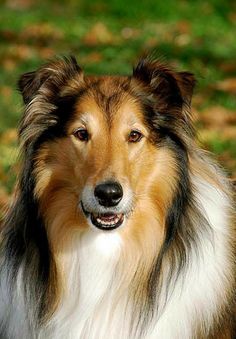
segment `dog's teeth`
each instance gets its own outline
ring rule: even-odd
[[[120,218],[117,216],[112,220],[110,221],[106,220],[108,221],[106,221],[98,217],[95,217],[98,223],[99,223],[105,226],[111,226],[116,224],[116,222],[117,224]]]
[[[101,214],[94,214],[96,213],[92,214],[93,219],[96,220],[96,223],[101,225],[105,228],[115,227],[120,221],[123,215],[121,214]]]

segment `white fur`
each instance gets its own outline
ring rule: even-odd
[[[72,253],[73,256],[68,263],[68,282],[66,294],[58,311],[52,320],[46,333],[47,338],[67,339],[82,338],[100,338],[104,338],[109,327],[104,325],[112,312],[112,302],[114,295],[112,288],[115,278],[114,276],[116,265],[119,259],[122,245],[122,239],[116,231],[108,232],[101,232],[91,229],[89,231],[79,236],[74,243]],[[39,338],[45,338],[45,332],[43,331]],[[48,335],[54,328],[52,336]],[[121,314],[118,319],[122,318],[122,312],[118,312]]]
[[[154,331],[150,332],[147,338],[184,339],[189,339],[194,337],[194,327],[200,320],[205,328],[206,336],[212,322],[212,318],[225,300],[224,291],[227,289],[233,269],[229,264],[231,262],[229,248],[230,233],[228,216],[230,207],[229,200],[225,194],[210,184],[198,178],[194,178],[193,182],[196,190],[195,197],[200,210],[209,222],[212,229],[212,234],[207,234],[201,230],[201,225],[196,225],[199,229],[200,239],[197,253],[192,252],[192,258],[184,279],[179,279],[175,285],[174,290],[163,312],[158,319]],[[164,294],[162,302],[160,299],[160,304],[164,304]]]
[[[60,305],[46,328],[42,328],[39,335],[34,338],[46,339],[139,339],[139,336],[130,336],[133,309],[128,296],[128,286],[120,291],[119,278],[116,268],[122,253],[130,249],[124,247],[122,238],[118,231],[104,232],[90,229],[82,234],[75,235],[69,253],[63,253],[63,258],[65,265],[66,291]],[[232,270],[228,251],[230,238],[228,214],[230,206],[229,200],[223,192],[199,178],[193,178],[192,181],[195,187],[195,198],[198,206],[211,225],[211,232],[207,233],[201,225],[197,225],[199,233],[199,240],[197,245],[198,253],[192,250],[190,263],[186,270],[182,272],[178,280],[171,283],[173,290],[165,305],[166,287],[165,279],[168,274],[168,262],[164,263],[164,281],[160,294],[158,311],[144,338],[145,339],[192,339],[194,335],[195,325],[201,323],[205,330],[206,337],[213,318],[224,301],[224,292],[228,286]],[[22,304],[22,294],[15,293],[17,298],[11,310],[9,329],[9,338],[17,338],[15,330],[20,328],[19,324],[24,320],[23,312],[14,312],[14,306]],[[22,337],[27,338],[27,329],[22,327]],[[16,314],[20,314],[20,320]]]
[[[16,284],[16,287],[11,292],[10,289],[12,287],[8,281],[8,274],[5,270],[1,271],[0,290],[0,318],[2,322],[1,324],[5,327],[6,331],[5,335],[7,339],[24,338],[33,338],[29,333],[28,322],[26,318],[26,310],[24,298],[24,282],[22,274],[22,269],[21,267],[18,273]],[[31,322],[33,319],[30,319]]]
[[[199,253],[192,252],[191,262],[185,274],[181,276],[172,287],[173,291],[165,306],[165,282],[159,301],[159,313],[155,315],[154,321],[145,338],[150,339],[192,339],[194,335],[195,324],[201,322],[205,328],[206,335],[211,321],[224,299],[223,292],[227,287],[231,269],[229,265],[228,243],[229,239],[228,218],[229,201],[225,194],[208,183],[198,178],[194,178],[193,183],[195,187],[195,198],[200,209],[211,225],[212,232],[206,234],[200,225],[196,225],[199,229],[200,239],[197,247]],[[52,335],[47,334],[46,337],[51,339],[96,339],[111,338],[109,339],[130,338],[129,333],[132,310],[125,292],[120,297],[116,296],[118,283],[116,280],[115,271],[122,249],[122,240],[118,232],[107,233],[91,230],[77,239],[74,244],[73,252],[68,269],[68,289],[62,304],[51,322]],[[168,264],[163,276],[168,275]],[[45,331],[40,338],[45,338]],[[118,300],[115,305],[113,300]]]

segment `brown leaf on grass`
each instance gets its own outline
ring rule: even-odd
[[[28,9],[33,5],[34,1],[32,0],[7,0],[6,3],[7,7],[18,10],[24,10]]]
[[[232,140],[236,140],[236,126],[229,126],[225,125],[227,126],[218,127],[218,128],[214,126],[209,126],[206,128],[200,128],[198,131],[201,136],[204,140],[208,140],[216,138],[219,134],[222,139]]]
[[[83,39],[83,43],[87,45],[92,46],[99,44],[109,44],[115,41],[116,40],[112,33],[110,32],[105,24],[101,22],[97,22],[86,34]]]
[[[12,50],[12,54],[16,56],[18,60],[22,60],[29,59],[33,56],[34,52],[34,50],[29,46],[25,44],[18,44],[14,46]]]
[[[0,86],[0,95],[3,100],[8,100],[11,96],[13,93],[13,88],[9,86],[3,85],[4,86]]]
[[[236,11],[231,11],[228,16],[229,20],[234,24],[236,23]]]
[[[226,126],[222,131],[222,136],[223,138],[236,140],[236,125],[234,126]]]
[[[197,108],[202,106],[206,101],[207,99],[205,93],[198,93],[194,94],[194,95],[192,99],[192,106]]]
[[[186,20],[181,20],[176,23],[176,29],[179,33],[184,34],[190,34],[191,32],[192,27],[191,26],[191,22]]]
[[[175,27],[174,34],[174,43],[178,46],[184,46],[189,44],[191,40],[191,24],[190,22],[185,20],[180,20],[182,21],[177,22]]]
[[[147,49],[145,50],[156,47],[158,45],[158,41],[159,42],[157,37],[149,37],[151,38],[147,38],[144,44],[144,49]]]
[[[102,54],[98,52],[91,52],[93,53],[89,53],[86,57],[84,61],[84,63],[92,63],[101,62],[101,61],[103,58]]]
[[[1,136],[0,140],[1,144],[9,144],[15,142],[16,142],[16,141],[18,137],[17,130],[15,129],[7,129]]]
[[[49,47],[41,47],[37,49],[38,51],[38,55],[43,59],[49,59],[51,58],[56,54],[54,49]]]
[[[135,29],[131,27],[125,27],[121,30],[121,34],[122,38],[126,39],[127,40],[136,38],[140,35],[140,31],[139,29]]]
[[[191,42],[191,38],[190,35],[186,34],[182,34],[178,35],[174,40],[174,43],[178,46],[183,46],[187,45]]]
[[[216,83],[214,87],[219,90],[233,94],[236,94],[236,77],[232,77],[234,78],[229,78],[222,81]]]
[[[1,63],[4,70],[5,69],[6,71],[10,71],[10,72],[16,69],[17,67],[17,63],[14,59],[8,58],[4,58],[6,59],[2,59]]]
[[[199,120],[203,122],[206,126],[218,127],[222,128],[224,126],[229,125],[236,124],[236,111],[229,110],[221,106],[212,106],[202,111],[199,115]]]
[[[34,48],[25,44],[19,44],[15,43],[10,46],[10,48],[9,48],[4,51],[4,56],[3,56],[1,61],[0,62],[5,69],[11,71],[18,67],[18,62],[22,60],[25,60],[30,59],[34,56],[35,52]]]
[[[219,69],[223,71],[224,72],[229,73],[236,72],[236,62],[234,61],[230,61],[226,62],[223,62],[218,65]]]
[[[48,23],[37,23],[39,24],[30,25],[25,28],[20,34],[19,38],[21,41],[32,40],[35,42],[42,43],[51,43],[52,41],[59,40],[63,38],[64,34],[58,27],[54,27],[54,26]]]
[[[17,32],[15,32],[9,29],[1,29],[0,32],[0,38],[2,41],[6,41],[7,43],[15,41],[18,39],[18,35]]]

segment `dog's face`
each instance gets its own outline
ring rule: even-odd
[[[139,106],[131,96],[127,95],[122,91],[116,94],[116,87],[113,79],[103,79],[96,93],[90,90],[76,103],[73,120],[68,127],[68,134],[70,137],[72,150],[75,154],[74,168],[82,180],[79,186],[80,206],[89,224],[103,230],[111,230],[123,225],[130,214],[135,203],[135,196],[139,191],[137,187],[137,178],[140,176],[143,169],[142,164],[147,164],[148,143],[144,143],[148,136],[148,131],[143,122]]]
[[[19,84],[27,107],[21,128],[21,135],[26,149],[33,148],[33,175],[35,179],[34,195],[39,202],[40,209],[49,226],[49,232],[66,235],[69,230],[84,230],[92,228],[101,232],[106,231],[132,229],[133,233],[140,234],[144,226],[149,223],[150,227],[158,220],[160,240],[164,233],[164,221],[166,208],[170,203],[178,174],[174,147],[168,145],[163,117],[166,112],[168,119],[174,114],[170,133],[177,132],[177,126],[185,118],[182,113],[183,99],[181,92],[187,92],[183,79],[176,72],[175,76],[162,70],[158,77],[148,70],[148,65],[131,77],[83,77],[80,69],[72,61],[65,63],[60,61],[29,75],[23,76]],[[158,106],[159,122],[156,116],[156,104]],[[189,82],[188,77],[185,73],[185,81]],[[177,84],[182,81],[182,87]]]

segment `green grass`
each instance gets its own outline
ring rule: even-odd
[[[17,80],[20,74],[35,69],[47,59],[56,54],[74,54],[87,73],[102,74],[106,73],[119,74],[130,74],[132,67],[142,55],[149,53],[162,56],[180,70],[189,70],[195,74],[198,80],[196,93],[204,99],[196,104],[196,109],[200,111],[212,106],[222,106],[232,111],[236,112],[236,101],[235,94],[228,91],[221,91],[216,88],[216,84],[226,78],[236,77],[235,57],[236,53],[236,4],[231,1],[213,0],[206,2],[198,0],[181,0],[177,2],[173,0],[126,1],[122,0],[94,1],[83,0],[49,1],[33,2],[29,8],[13,8],[4,4],[0,5],[1,16],[0,25],[0,139],[4,146],[0,148],[0,167],[4,173],[8,173],[11,162],[11,151],[15,148],[14,144],[2,141],[1,137],[8,129],[16,127],[21,113],[22,103],[20,96],[17,91]],[[214,137],[206,142],[208,147],[219,155],[229,150],[230,157],[236,159],[235,148],[235,142],[231,140],[219,140]],[[7,184],[2,180],[2,184],[11,187],[12,177],[8,175]],[[236,164],[230,169],[231,173],[236,173]],[[6,4],[17,3],[7,0]]]

